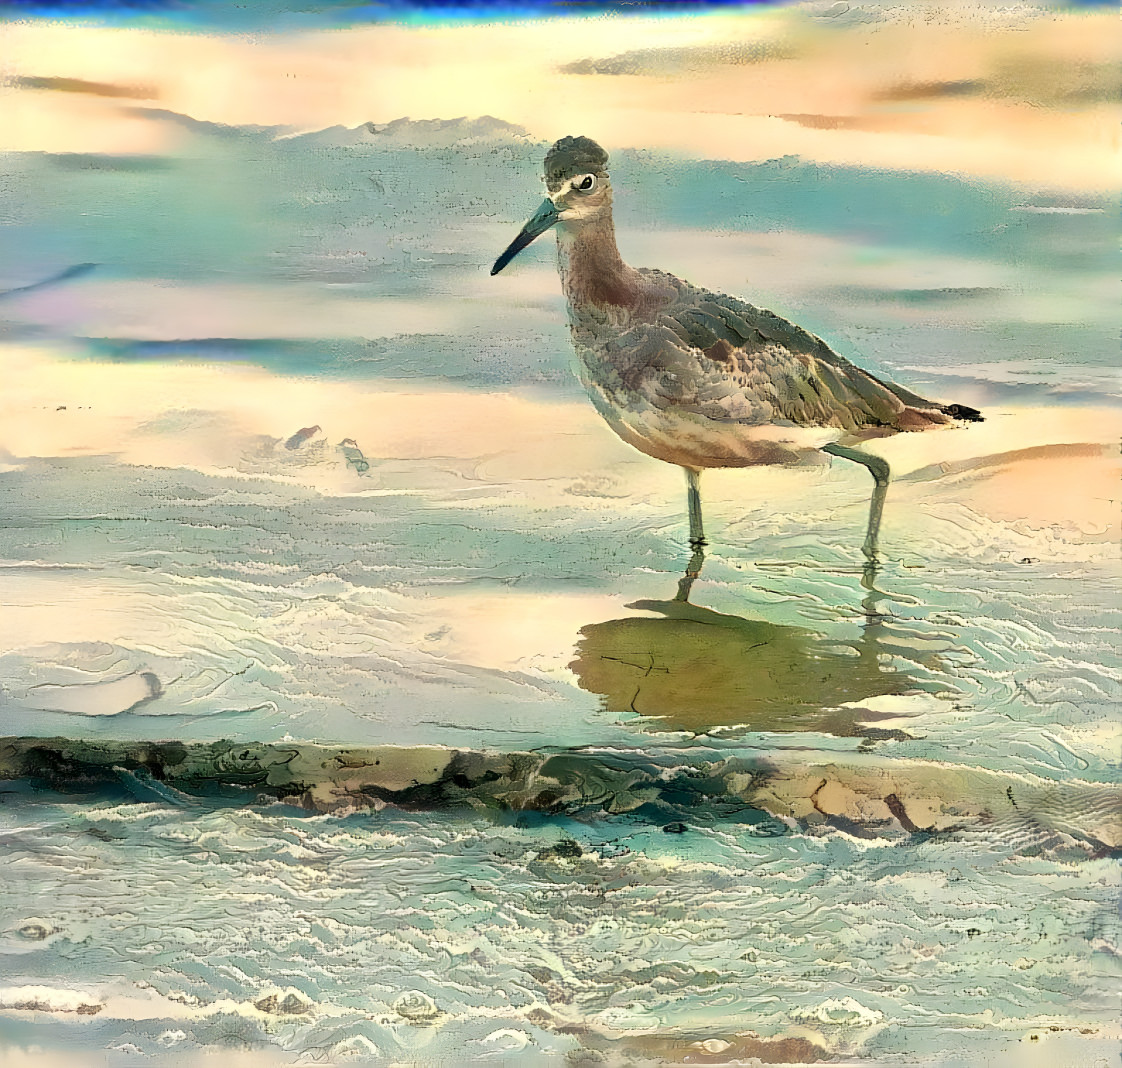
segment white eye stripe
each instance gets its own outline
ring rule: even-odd
[[[594,190],[596,186],[596,179],[594,174],[586,174],[577,176],[571,180],[571,187],[578,192],[588,193]]]

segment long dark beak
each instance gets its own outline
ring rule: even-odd
[[[524,248],[558,221],[559,215],[554,203],[547,198],[507,248],[496,260],[490,271],[492,276],[498,273]]]

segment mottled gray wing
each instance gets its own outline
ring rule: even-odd
[[[645,338],[631,337],[631,344],[647,351],[643,387],[655,404],[666,404],[719,421],[754,423],[777,422],[803,426],[829,426],[851,430],[879,426],[897,426],[906,406],[912,405],[936,412],[939,406],[877,379],[832,351],[823,341],[773,313],[734,298],[701,290],[673,279],[679,297],[647,326]]]

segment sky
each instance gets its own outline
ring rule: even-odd
[[[140,154],[175,152],[178,135],[173,125],[149,121],[154,108],[220,124],[277,126],[294,132],[396,120],[491,115],[524,127],[533,138],[546,142],[568,133],[585,133],[614,148],[647,148],[703,158],[749,161],[793,155],[823,163],[958,174],[1043,188],[1100,193],[1118,186],[1119,19],[1109,8],[995,2],[814,3],[633,14],[608,9],[569,17],[340,23],[330,6],[313,15],[278,17],[273,27],[222,25],[221,5],[182,5],[179,18],[88,19],[8,16],[0,25],[0,150]]]

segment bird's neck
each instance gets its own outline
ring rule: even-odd
[[[559,272],[565,294],[571,306],[578,307],[590,304],[635,309],[642,303],[644,292],[641,275],[622,260],[617,247],[611,215],[573,225],[559,224],[557,231]]]

